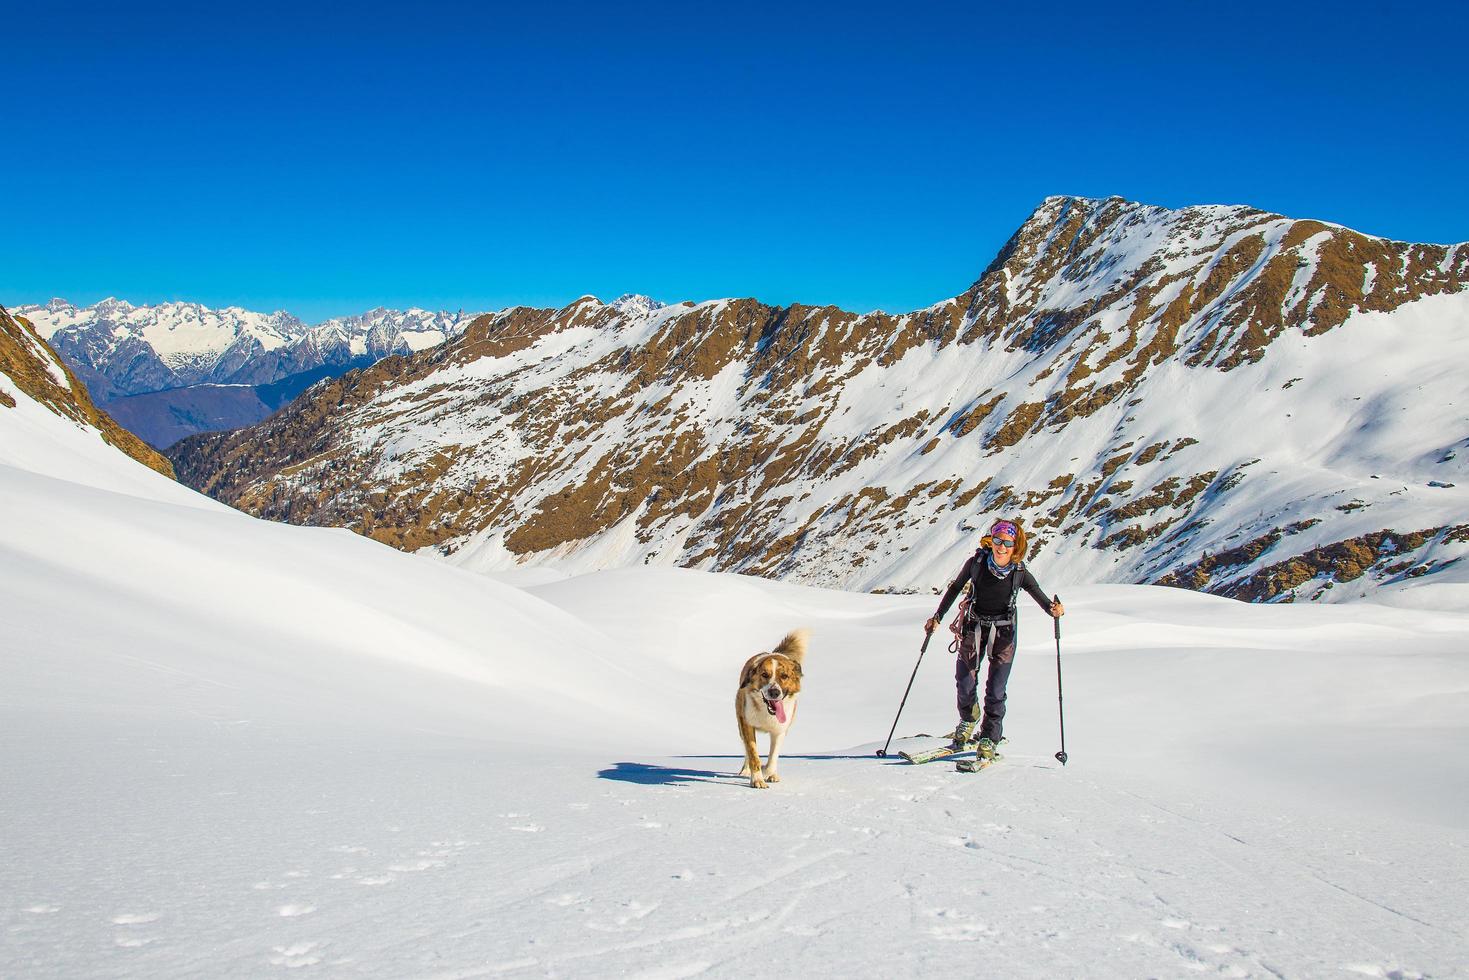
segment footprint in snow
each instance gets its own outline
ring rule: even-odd
[[[613,916],[610,923],[605,921],[589,923],[589,928],[599,931],[608,932],[620,932],[642,928],[634,924],[648,915],[659,907],[659,903],[644,904],[635,900],[630,900],[622,903],[620,913]]]
[[[630,900],[623,903],[622,908],[627,911],[624,917],[619,918],[620,923],[643,918],[658,908],[660,903],[656,902],[645,904],[635,900]]]
[[[120,925],[137,925],[151,923],[159,920],[159,915],[151,913],[129,913],[117,915],[111,920],[113,924]]]
[[[589,903],[590,899],[575,893],[564,893],[564,894],[551,898],[544,899],[545,903],[559,907],[566,908]]]
[[[704,961],[694,961],[686,963],[679,963],[662,966],[637,974],[633,980],[689,980],[706,972],[715,966],[712,962]]]
[[[1388,978],[1388,980],[1424,980],[1425,975],[1414,971],[1393,967],[1386,967],[1373,964],[1365,964],[1359,963],[1343,965],[1343,969],[1348,972],[1375,978]]]
[[[119,935],[114,938],[115,945],[120,948],[140,948],[154,942],[155,938],[127,935]]]
[[[267,959],[272,965],[296,968],[318,965],[321,961],[319,956],[312,955],[320,944],[312,942],[304,942],[285,946],[274,946],[272,955]]]
[[[927,930],[928,934],[934,938],[945,941],[962,941],[969,942],[980,941],[993,932],[992,928],[962,909],[943,908],[930,910],[928,914],[939,921]]]
[[[419,859],[421,860],[399,862],[388,866],[387,870],[391,872],[420,872],[436,868],[446,867],[446,862],[435,859]]]

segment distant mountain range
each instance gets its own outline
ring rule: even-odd
[[[993,515],[1018,516],[1034,533],[1033,561],[1044,582],[1157,582],[1256,600],[1335,599],[1411,590],[1418,581],[1469,582],[1469,379],[1469,246],[1409,245],[1234,205],[1167,209],[1120,200],[1056,197],[1044,201],[972,286],[954,298],[902,316],[732,299],[671,306],[585,297],[560,310],[517,308],[476,318],[457,339],[319,385],[266,422],[229,434],[192,436],[169,452],[185,482],[259,516],[296,523],[345,526],[407,550],[430,548],[476,569],[552,562],[569,571],[648,563],[737,571],[848,589],[924,590],[947,581]]]
[[[425,350],[461,333],[474,314],[378,309],[309,326],[286,312],[264,314],[238,308],[212,309],[193,302],[138,306],[112,298],[81,308],[57,298],[42,306],[17,306],[12,312],[29,320],[86,384],[94,397],[148,443],[162,448],[185,435],[258,422],[314,381],[373,363],[387,356]]]

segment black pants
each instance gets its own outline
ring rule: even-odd
[[[983,715],[979,736],[998,742],[1003,733],[1003,721],[1006,709],[1006,688],[1016,648],[1016,628],[1013,622],[1008,625],[993,625],[981,624],[963,633],[956,661],[955,675],[958,711],[962,720],[976,720],[980,719],[978,699],[978,673],[981,660],[989,660],[984,690]]]

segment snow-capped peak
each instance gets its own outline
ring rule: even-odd
[[[57,297],[43,306],[18,306],[13,312],[27,318],[103,399],[205,383],[267,383],[298,372],[362,356],[422,350],[459,334],[475,314],[435,312],[415,308],[405,312],[378,307],[363,314],[331,319],[311,327],[289,312],[260,313],[236,306],[214,309],[197,302],[175,301],[139,306],[111,297],[83,309]],[[323,344],[331,334],[340,334],[347,343]]]
[[[661,309],[667,305],[645,295],[629,293],[621,296],[609,305],[627,317],[639,317],[646,316]]]

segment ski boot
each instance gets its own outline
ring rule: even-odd
[[[971,720],[960,722],[953,731],[951,738],[951,746],[954,751],[959,752],[966,751],[971,747],[977,722]]]
[[[971,773],[981,771],[1002,758],[996,750],[1003,740],[998,743],[987,738],[981,738],[976,745],[975,755],[974,759],[961,759],[956,761],[956,772]]]

